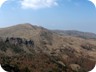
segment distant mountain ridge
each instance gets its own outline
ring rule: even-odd
[[[61,35],[70,36],[72,36],[84,38],[87,39],[85,38],[89,39],[87,38],[92,39],[96,39],[96,34],[95,33],[87,32],[83,32],[75,30],[53,30],[53,32],[55,32]]]

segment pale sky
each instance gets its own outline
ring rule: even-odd
[[[90,32],[96,33],[96,10],[95,6],[91,1],[87,0],[0,0],[0,27],[6,27],[22,23],[30,23],[34,25],[37,25],[42,26],[49,29],[54,29],[71,30],[76,30]]]

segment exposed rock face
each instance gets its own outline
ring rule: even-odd
[[[89,39],[91,38],[85,39],[80,37],[68,36],[61,35],[54,32],[50,30],[48,30],[42,27],[33,26],[29,24],[22,24],[24,25],[19,25],[6,28],[0,29],[0,62],[5,69],[8,68],[12,70],[14,72],[50,72],[86,72],[89,70],[90,70],[95,66],[96,58],[96,39]]]
[[[70,64],[70,66],[73,71],[77,71],[78,72],[80,70],[80,66],[76,64]]]
[[[23,39],[21,38],[16,38],[13,37],[9,38],[5,38],[7,39],[3,42],[8,43],[10,43],[15,45],[19,45],[23,44],[27,45],[34,46],[34,41],[30,40]]]

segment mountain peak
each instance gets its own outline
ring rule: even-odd
[[[29,23],[25,23],[23,24],[19,24],[11,27],[21,27],[32,28],[33,26],[33,25]]]
[[[38,33],[39,35],[40,31],[45,30],[41,28],[41,27],[33,25],[29,23],[22,23],[24,24],[20,24],[13,26],[1,29],[0,32],[0,37],[16,37],[27,38],[28,39],[33,37],[38,36]]]
[[[24,24],[19,24],[17,25],[26,26],[32,26],[32,24],[28,23],[22,23]]]

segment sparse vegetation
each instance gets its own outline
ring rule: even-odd
[[[56,33],[41,27],[34,26],[28,25],[17,25],[19,26],[15,26],[0,30],[0,62],[4,68],[10,70],[8,69],[12,70],[8,72],[14,71],[12,72],[86,72],[94,67],[94,62],[96,62],[96,39],[85,38],[80,36],[81,37],[75,37],[60,35]]]

